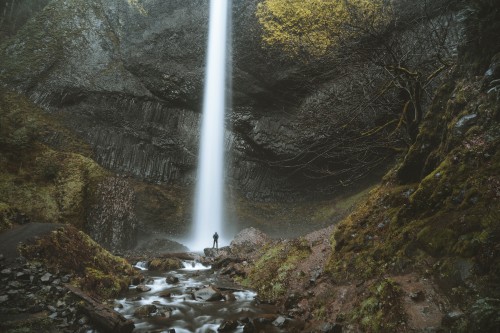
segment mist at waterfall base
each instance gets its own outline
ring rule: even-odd
[[[227,243],[227,235],[224,230],[224,151],[224,118],[226,99],[226,80],[228,45],[228,0],[211,0],[210,11],[208,45],[204,92],[203,108],[197,180],[194,204],[194,223],[190,238],[183,242],[192,251],[200,251],[207,247],[211,247],[213,242],[212,236],[216,231],[219,235],[219,244]]]

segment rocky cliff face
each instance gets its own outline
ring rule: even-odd
[[[13,36],[0,44],[0,78],[2,85],[26,95],[90,145],[95,160],[107,169],[150,183],[169,186],[163,188],[138,185],[132,210],[139,221],[131,217],[130,228],[145,231],[149,225],[162,232],[169,232],[174,223],[184,230],[189,215],[188,203],[178,199],[188,197],[194,181],[196,168],[208,14],[207,1],[198,0],[182,1],[77,0],[73,1],[53,0],[33,17]],[[376,65],[359,58],[345,66],[343,61],[293,62],[275,50],[262,49],[259,26],[254,12],[258,0],[233,2],[232,11],[233,46],[231,93],[232,107],[227,111],[226,142],[230,195],[240,200],[232,209],[235,216],[254,204],[246,205],[250,201],[267,202],[292,201],[298,198],[317,198],[371,175],[387,164],[400,143],[383,124],[400,112],[398,94],[393,94],[378,104],[371,104],[385,83],[376,73]],[[65,149],[66,143],[52,134],[42,135],[42,140],[56,149]],[[167,210],[144,199],[145,193],[147,198],[165,198],[176,207]],[[268,206],[261,206],[261,210],[268,220],[274,218]],[[362,109],[352,101],[367,100]],[[109,242],[120,244],[129,242],[123,239]],[[176,198],[175,191],[180,188],[182,193]],[[294,213],[294,219],[303,219]]]
[[[15,37],[3,43],[0,53],[3,59],[0,74],[3,83],[29,96],[35,103],[56,114],[93,147],[97,161],[105,167],[153,182],[191,184],[193,180],[197,153],[200,103],[202,92],[208,14],[207,1],[151,1],[146,3],[127,1],[81,1],[67,2],[54,0],[24,26]],[[259,28],[254,14],[256,1],[233,3],[233,41],[232,93],[233,107],[228,113],[227,148],[230,152],[228,172],[235,188],[246,197],[262,200],[289,198],[304,189],[304,182],[315,185],[292,166],[282,162],[296,158],[306,151],[321,129],[301,129],[305,116],[299,110],[311,111],[312,106],[303,105],[302,99],[335,73],[325,73],[308,65],[293,65],[281,56],[261,49]],[[332,184],[321,181],[311,188],[312,193],[320,187],[331,190]],[[315,100],[329,100],[332,92],[314,96]],[[318,74],[324,75],[323,79],[313,79]],[[299,160],[292,164],[304,163]]]

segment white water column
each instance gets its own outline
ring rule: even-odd
[[[210,11],[208,45],[205,80],[203,107],[203,114],[201,131],[195,204],[194,220],[192,236],[187,245],[193,251],[201,250],[206,247],[211,247],[213,242],[212,236],[216,231],[219,235],[219,245],[224,239],[224,190],[224,118],[226,97],[225,93],[226,87],[226,80],[228,44],[228,0],[210,0]]]

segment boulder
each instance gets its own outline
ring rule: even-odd
[[[208,286],[210,287],[203,288],[198,290],[193,293],[193,296],[195,300],[207,301],[208,302],[221,300],[223,296],[222,295],[219,290],[213,287],[214,286]]]
[[[286,319],[284,316],[280,316],[274,320],[272,324],[276,327],[281,328],[285,326],[287,321],[287,317]]]
[[[206,257],[211,257],[211,258],[228,256],[230,253],[230,248],[226,246],[227,247],[222,247],[218,249],[212,248],[206,248],[204,249],[204,253]]]
[[[157,311],[157,307],[155,305],[151,304],[147,305],[144,305],[137,308],[134,312],[134,316],[136,316],[142,318],[150,316],[153,313]]]
[[[235,330],[237,328],[238,324],[236,321],[230,320],[226,320],[224,321],[223,321],[217,330],[217,331],[222,332],[227,332]]]
[[[240,322],[243,326],[243,333],[252,333],[256,332],[256,329],[252,319],[247,317],[240,319]]]
[[[145,285],[141,285],[143,284],[139,285],[135,288],[136,291],[141,292],[147,292],[151,290],[151,288]]]
[[[178,277],[169,275],[169,276],[166,277],[166,283],[171,284],[175,284],[179,283],[179,279]]]
[[[263,232],[255,228],[251,227],[243,230],[238,233],[230,244],[231,252],[235,254],[242,253],[246,254],[247,253],[252,252],[261,247],[265,244],[270,240],[269,236]]]

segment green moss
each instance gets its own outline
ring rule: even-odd
[[[358,322],[363,329],[368,332],[393,332],[403,328],[406,321],[406,318],[400,302],[401,290],[397,283],[390,279],[383,279],[371,287],[368,297],[363,300],[353,311],[351,315],[353,321]]]
[[[118,295],[123,291],[127,289],[130,284],[128,279],[121,278],[113,274],[107,274],[99,270],[89,267],[85,269],[84,277],[81,282],[81,287],[86,290],[91,290],[102,298],[108,299],[114,297]]]
[[[181,260],[180,260],[176,258],[155,258],[149,262],[148,269],[152,271],[160,271],[164,272],[173,270],[178,269],[183,267]]]
[[[451,299],[467,307],[481,297],[498,297],[500,274],[500,225],[497,220],[500,209],[500,179],[498,173],[500,169],[500,133],[498,100],[481,92],[481,81],[462,80],[454,90],[449,86],[434,100],[432,109],[424,121],[421,134],[403,162],[385,176],[383,184],[370,193],[369,199],[338,225],[331,237],[332,253],[326,265],[326,272],[336,281],[344,281],[348,283],[354,279],[375,279],[386,275],[416,271],[425,276],[432,276]],[[381,325],[391,315],[383,309],[378,292],[373,290],[370,296],[360,303],[353,317],[366,332],[394,331]],[[468,114],[476,114],[473,124],[460,130],[456,128],[459,119]],[[470,331],[468,320],[461,320],[454,329],[458,331]],[[396,326],[397,318],[391,322]]]
[[[42,261],[51,269],[74,274],[76,283],[83,289],[98,297],[108,298],[117,296],[120,292],[125,291],[133,278],[137,277],[139,273],[124,259],[114,256],[100,246],[84,233],[71,226],[66,226],[32,242],[21,246],[20,250],[22,255],[30,260]]]
[[[54,328],[54,323],[46,315],[42,317],[36,315],[32,315],[27,319],[19,321],[14,320],[10,321],[8,320],[0,323],[0,328],[2,332],[7,333],[32,333],[45,332],[49,333],[54,332],[54,333],[59,331]]]
[[[275,301],[285,294],[287,288],[291,273],[298,263],[308,257],[310,253],[310,249],[306,242],[301,240],[294,240],[266,246],[262,251],[262,255],[257,261],[251,271],[248,275],[247,280],[242,282],[246,283],[254,288],[258,291],[260,297],[270,301]]]
[[[23,213],[32,220],[43,222],[53,222],[72,223],[82,228],[85,221],[85,209],[88,193],[92,193],[98,182],[106,176],[106,172],[87,156],[90,150],[87,145],[83,143],[55,120],[36,107],[25,98],[14,93],[5,92],[0,90],[0,142],[3,148],[0,160],[0,194],[5,204],[9,205],[11,209]],[[56,147],[66,151],[60,151],[41,143],[45,136],[52,136],[57,132],[64,140],[64,147]],[[11,133],[15,133],[18,128],[29,128],[29,139],[20,141],[12,137]]]
[[[452,230],[448,229],[435,229],[432,225],[428,225],[421,230],[417,235],[417,240],[422,244],[426,251],[433,255],[438,255],[446,253],[449,248],[456,242],[457,237],[456,233]]]

